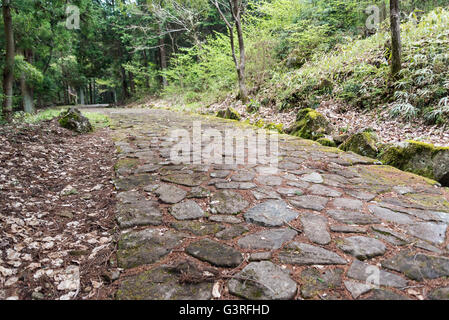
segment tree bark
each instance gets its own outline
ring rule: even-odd
[[[28,113],[32,113],[35,111],[34,102],[34,94],[33,89],[27,82],[26,76],[24,72],[23,74],[22,72],[20,80],[22,97],[23,108],[24,112]],[[26,61],[31,64],[33,63],[33,53],[29,50],[23,50],[23,55]]]
[[[229,8],[231,12],[234,23],[237,31],[237,35],[239,44],[239,51],[240,55],[239,60],[237,59],[234,40],[234,27],[228,20],[221,9],[218,0],[211,0],[217,9],[221,17],[225,23],[228,29],[229,33],[232,55],[235,65],[238,77],[239,89],[238,99],[245,103],[248,101],[248,95],[246,87],[245,70],[246,65],[245,60],[245,46],[242,28],[241,19],[241,12],[243,5],[241,0],[229,0]]]
[[[4,0],[2,9],[3,13],[4,27],[6,42],[6,55],[4,71],[3,76],[3,91],[4,97],[2,106],[3,106],[2,113],[3,111],[4,118],[8,121],[11,119],[13,100],[14,67],[15,49],[13,28],[12,24],[11,5],[11,0]]]
[[[126,74],[126,70],[122,67],[121,66],[122,79],[123,97],[123,101],[124,101],[129,98],[130,95],[129,94],[127,81]]]
[[[395,78],[401,70],[401,59],[402,47],[400,29],[400,17],[399,0],[390,0],[390,17],[391,23],[392,45],[392,74]]]
[[[162,36],[159,41],[160,50],[160,62],[161,70],[164,71],[166,70],[167,66],[167,61],[165,44],[164,39]],[[167,87],[168,83],[166,77],[162,75],[161,77],[162,85],[164,88]]]

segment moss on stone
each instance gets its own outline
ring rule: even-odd
[[[331,147],[337,147],[336,143],[332,140],[327,138],[321,138],[317,140],[317,142],[324,146]]]
[[[357,154],[368,157],[372,158],[376,158],[377,154],[378,154],[378,150],[376,146],[378,140],[376,135],[372,132],[368,131],[364,131],[356,134],[352,136],[343,143],[339,148],[345,151],[351,151]]]
[[[140,162],[136,159],[129,158],[125,158],[123,159],[119,159],[115,165],[114,168],[116,171],[122,168],[132,169],[137,167],[139,163]]]
[[[283,128],[283,124],[280,124],[270,123],[265,126],[265,129],[270,130],[276,131],[280,133],[283,133],[284,132]]]
[[[436,147],[431,144],[410,140],[408,140],[404,143],[392,146],[386,148],[378,158],[385,164],[393,166],[401,170],[410,172],[435,180],[439,180],[444,174],[444,172],[436,172],[442,164],[434,160],[437,155],[448,152],[449,148],[445,147]]]
[[[218,117],[226,119],[234,120],[239,121],[241,120],[241,116],[240,115],[234,108],[230,107],[225,110],[222,110],[218,111],[217,116]]]
[[[297,116],[296,123],[288,131],[289,134],[306,139],[315,140],[322,138],[327,134],[331,134],[331,127],[327,119],[323,115],[316,111],[310,108],[306,108],[299,111]]]

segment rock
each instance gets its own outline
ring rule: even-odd
[[[187,201],[182,202],[175,205],[171,208],[170,213],[172,215],[178,220],[192,220],[204,217],[205,215],[204,211],[202,209],[195,201],[191,200],[187,200]]]
[[[238,214],[248,207],[249,202],[244,199],[242,195],[236,192],[228,190],[224,190],[216,193],[212,196],[211,201],[211,208],[214,213],[225,214],[230,214],[234,215]]]
[[[218,267],[238,267],[243,261],[243,257],[241,253],[231,247],[209,239],[204,239],[193,243],[186,248],[186,252],[194,257],[199,259],[210,263]]]
[[[297,284],[279,267],[268,261],[264,261],[260,262],[252,262],[239,273],[234,278],[230,280],[228,285],[230,293],[250,300],[284,300],[293,299],[297,291]]]
[[[334,225],[330,227],[330,229],[332,232],[341,233],[367,233],[367,229],[364,227],[355,226],[339,225]]]
[[[203,183],[207,181],[207,176],[201,173],[195,173],[191,174],[183,173],[177,173],[161,177],[162,181],[163,181],[180,185],[190,187],[197,187],[201,185]]]
[[[243,223],[243,220],[233,216],[219,215],[214,215],[209,217],[209,220],[215,222],[219,222],[231,224],[236,224]]]
[[[342,281],[343,270],[339,268],[330,270],[327,270],[323,273],[314,268],[309,268],[304,270],[301,274],[301,294],[303,298],[308,299],[312,298],[322,291],[330,289],[337,290],[341,287]]]
[[[308,190],[311,194],[316,195],[330,197],[341,197],[342,195],[342,193],[334,189],[317,184],[313,184]]]
[[[231,178],[232,181],[241,182],[250,182],[255,178],[255,174],[254,172],[244,171],[238,171],[240,172],[236,172]]]
[[[332,204],[337,208],[347,209],[352,210],[361,210],[363,207],[363,202],[359,200],[347,198],[339,198],[334,200],[333,200]]]
[[[193,198],[200,199],[207,198],[211,196],[211,191],[205,188],[201,187],[193,187],[189,193],[188,192],[187,198]]]
[[[305,195],[307,196],[299,196],[295,197],[288,201],[293,205],[293,206],[299,209],[308,209],[316,211],[322,211],[326,206],[329,200],[327,198],[319,196],[309,195]]]
[[[407,226],[407,233],[418,238],[432,243],[438,245],[442,244],[445,242],[447,226],[446,224],[442,224],[430,222],[417,222],[419,223],[414,223]]]
[[[388,269],[400,272],[404,274],[409,278],[414,280],[421,281],[425,279],[434,279],[449,276],[449,259],[444,257],[431,256],[420,253],[415,253],[405,250],[392,258],[382,262],[382,266]]]
[[[314,110],[310,108],[306,108],[299,111],[297,116],[296,123],[290,128],[286,132],[291,135],[306,139],[316,140],[320,138],[323,138],[326,134],[330,134],[332,131],[332,127],[327,119],[321,114]]]
[[[299,265],[342,265],[347,264],[347,261],[335,253],[331,251],[326,250],[319,247],[314,246],[304,243],[294,242],[286,246],[284,250],[280,252],[279,256],[279,260],[283,263]]]
[[[407,286],[407,281],[403,278],[395,274],[391,273],[381,270],[378,267],[361,262],[358,260],[354,260],[347,273],[347,276],[350,278],[372,284],[378,286],[383,286],[401,288]]]
[[[144,200],[140,200],[136,201],[118,205],[118,210],[116,219],[121,229],[132,228],[137,226],[156,225],[162,225],[162,214],[159,208],[157,203],[153,201]]]
[[[281,199],[281,198],[274,190],[264,189],[261,188],[256,191],[251,191],[256,200],[279,199]]]
[[[321,216],[316,215],[312,214],[308,214],[301,216],[301,222],[304,228],[304,233],[309,240],[315,243],[323,245],[329,244],[331,241],[331,237],[327,229],[327,223],[328,223],[327,219]]]
[[[240,121],[241,120],[241,116],[234,108],[230,107],[225,110],[222,110],[218,111],[217,116],[217,117],[227,119]]]
[[[362,191],[358,190],[346,190],[346,193],[351,196],[360,200],[369,201],[370,201],[376,198],[377,195],[372,193]]]
[[[242,238],[238,241],[238,245],[242,248],[247,249],[265,249],[276,250],[282,247],[283,244],[287,242],[292,240],[297,234],[297,232],[287,228],[282,229],[265,230],[255,233]]]
[[[185,262],[175,266],[164,265],[148,271],[126,278],[119,286],[116,296],[117,300],[208,300],[212,299],[212,293],[213,281],[204,279],[202,271],[198,269],[195,265],[189,262]],[[186,277],[200,280],[193,282],[182,282],[182,277]]]
[[[345,142],[350,136],[347,134],[342,134],[340,135],[336,135],[332,136],[332,139],[337,146],[338,146]]]
[[[360,236],[353,236],[337,241],[337,247],[343,251],[350,254],[360,260],[365,260],[377,256],[385,254],[386,247],[381,241],[371,238]]]
[[[301,177],[301,180],[307,182],[318,184],[320,184],[324,182],[324,180],[322,176],[318,173],[314,172],[315,173],[308,174]]]
[[[445,147],[436,147],[430,144],[408,140],[405,142],[393,145],[386,149],[380,156],[380,160],[385,164],[390,165],[404,171],[408,171],[438,181],[444,186],[449,186],[449,148]]]
[[[374,293],[365,299],[366,300],[379,300],[383,301],[390,300],[396,301],[401,300],[412,300],[404,295],[398,294],[389,290],[379,289],[375,289],[371,291]]]
[[[272,253],[270,252],[255,252],[257,253],[252,253],[249,260],[253,262],[254,261],[260,261],[271,260],[272,258]]]
[[[231,240],[244,234],[248,232],[250,230],[246,227],[241,225],[236,225],[228,228],[224,230],[219,232],[215,235],[218,239],[227,240]]]
[[[93,128],[89,120],[85,117],[82,114],[78,109],[72,107],[63,112],[59,116],[59,123],[61,127],[74,131],[81,134],[85,134],[93,131]]]
[[[397,246],[401,246],[405,245],[410,242],[410,239],[406,237],[406,236],[388,228],[377,226],[372,226],[373,231],[376,233],[377,237],[387,241],[392,244]]]
[[[31,296],[32,299],[35,300],[44,300],[45,298],[44,294],[40,292],[33,292]]]
[[[286,222],[290,222],[298,217],[299,213],[288,208],[286,203],[281,200],[269,200],[265,202],[260,204],[259,204],[252,208],[247,211],[244,216],[247,222],[257,224],[268,227],[278,227],[283,226]]]
[[[323,137],[323,138],[318,139],[317,142],[324,146],[329,147],[337,147],[337,144],[332,139]]]
[[[281,177],[277,176],[260,176],[257,178],[257,182],[262,185],[265,186],[279,186],[281,185],[283,181]]]
[[[429,294],[428,299],[431,300],[449,300],[449,287],[445,287],[443,288],[439,288],[434,290]]]
[[[205,223],[197,221],[177,221],[170,224],[171,227],[179,231],[187,231],[195,235],[200,236],[204,236],[214,234],[223,230],[225,227],[219,224],[213,223]]]
[[[381,219],[395,223],[400,224],[410,224],[414,223],[414,220],[407,215],[384,208],[374,205],[369,205],[368,208],[374,215]]]
[[[377,224],[381,223],[381,220],[371,215],[358,212],[354,212],[338,210],[328,210],[327,213],[329,215],[334,219],[340,222],[348,224],[364,225],[371,224]]]
[[[378,153],[378,149],[376,145],[378,141],[377,136],[373,132],[365,131],[353,135],[346,140],[339,148],[344,151],[351,151],[355,153],[363,156],[372,158],[376,158]]]
[[[155,194],[158,195],[161,201],[168,204],[175,204],[180,202],[185,199],[186,195],[187,197],[187,192],[182,189],[179,188],[171,185],[166,184],[162,184],[159,188],[155,190]]]
[[[166,231],[162,229],[146,229],[141,231],[133,232],[122,235],[118,245],[117,258],[119,267],[127,269],[134,268],[142,265],[151,264],[157,261],[171,252],[171,250],[180,245],[182,241],[187,235],[185,234],[172,231]]]
[[[373,287],[369,284],[361,283],[353,281],[344,281],[344,284],[346,288],[351,294],[354,299],[356,299],[360,296],[372,290]]]

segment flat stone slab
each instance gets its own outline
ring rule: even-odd
[[[324,182],[324,180],[322,176],[318,173],[313,173],[305,175],[300,178],[303,181],[318,184],[320,184]]]
[[[151,264],[156,262],[171,252],[176,247],[182,244],[182,240],[187,236],[186,234],[168,230],[168,231],[161,229],[147,229],[140,231],[127,233],[122,235],[118,245],[117,258],[119,267],[127,269],[134,268],[143,265]]]
[[[204,174],[198,173],[189,174],[185,173],[175,173],[177,174],[173,174],[162,177],[162,181],[168,182],[184,186],[191,187],[196,187],[207,181],[207,177]]]
[[[376,266],[371,265],[365,263],[358,260],[354,260],[347,273],[347,277],[357,280],[362,281],[366,283],[383,286],[401,288],[407,286],[408,282],[402,277],[392,273],[382,270]]]
[[[236,224],[243,223],[244,221],[238,217],[225,215],[213,215],[208,217],[209,220],[214,222],[218,222],[232,224]]]
[[[292,299],[295,297],[297,290],[297,283],[291,279],[288,274],[279,267],[268,261],[263,261],[261,262],[252,262],[233,278],[229,282],[228,286],[230,293],[243,298],[251,300],[285,300]]]
[[[338,198],[332,201],[332,205],[336,207],[336,208],[352,210],[361,210],[363,207],[363,202],[359,200],[347,198]]]
[[[175,204],[180,202],[186,198],[187,194],[188,193],[184,190],[175,186],[166,184],[161,184],[159,188],[155,190],[155,194],[158,195],[160,200],[165,203],[170,204]]]
[[[184,263],[177,266],[172,266],[164,265],[148,271],[127,278],[121,283],[116,294],[116,300],[208,300],[212,299],[212,292],[213,282],[205,280],[193,283],[181,283],[181,274],[200,279],[203,273],[192,264]]]
[[[429,242],[438,245],[445,243],[446,235],[447,225],[438,223],[426,222],[420,222],[418,223],[411,224],[407,226],[407,233],[415,237]]]
[[[227,240],[231,240],[240,236],[250,231],[247,227],[240,225],[235,225],[219,232],[215,235],[218,239]]]
[[[259,189],[257,190],[253,190],[252,193],[256,200],[279,199],[281,199],[281,198],[277,192],[273,190],[263,189]]]
[[[216,193],[212,196],[211,201],[211,207],[213,213],[233,215],[238,214],[249,206],[249,202],[244,199],[242,195],[237,192],[228,190],[224,190]]]
[[[297,232],[291,229],[287,228],[277,229],[261,231],[244,237],[238,241],[238,245],[242,248],[247,249],[265,249],[276,250],[281,248],[283,244],[287,242],[292,240],[297,234]]]
[[[338,197],[342,196],[342,193],[332,188],[327,187],[319,184],[313,184],[308,190],[311,194],[316,195],[330,197]]]
[[[144,186],[150,184],[150,183],[155,181],[156,178],[153,176],[145,174],[141,174],[143,175],[134,175],[129,177],[118,179],[117,178],[114,182],[115,186],[118,191],[129,191],[138,187]]]
[[[244,171],[238,171],[240,172],[236,172],[231,178],[232,181],[241,182],[251,182],[255,178],[255,174],[254,172]]]
[[[203,187],[195,187],[191,189],[191,191],[187,194],[187,198],[191,198],[202,199],[207,198],[211,196],[211,191]]]
[[[343,269],[338,268],[324,271],[323,273],[314,268],[306,268],[301,274],[301,294],[303,298],[308,299],[313,298],[323,291],[331,289],[333,290],[337,290],[342,286],[342,281]]]
[[[204,211],[202,209],[195,201],[191,200],[187,200],[187,201],[182,202],[175,205],[171,208],[170,213],[172,215],[178,220],[192,220],[204,217],[205,215]]]
[[[288,201],[295,207],[301,209],[308,209],[316,211],[322,211],[326,206],[329,200],[325,197],[309,195],[304,195],[306,196],[299,196],[295,197]]]
[[[382,267],[402,273],[409,278],[414,280],[421,281],[425,279],[435,279],[449,276],[449,258],[426,255],[421,253],[414,253],[408,250],[404,250],[394,257],[382,262]]]
[[[159,208],[157,203],[153,201],[143,200],[137,200],[135,201],[130,201],[126,203],[118,205],[116,219],[121,229],[132,228],[138,226],[143,226],[152,225],[154,226],[162,224],[162,214]]]
[[[327,219],[321,216],[316,215],[312,214],[306,214],[301,216],[301,222],[304,229],[304,233],[309,240],[315,243],[323,245],[329,244],[331,241],[331,237],[327,229],[327,223],[328,223]]]
[[[199,260],[208,262],[218,267],[237,267],[243,262],[243,258],[242,254],[238,251],[231,247],[209,239],[204,239],[193,243],[186,248],[186,252],[192,256],[199,259]]]
[[[395,223],[400,224],[410,224],[414,222],[414,220],[409,216],[405,214],[397,212],[375,205],[369,205],[368,207],[370,211],[371,212],[377,217],[384,220]]]
[[[330,216],[334,219],[340,222],[348,224],[362,225],[377,224],[381,223],[380,219],[374,216],[367,214],[359,212],[346,211],[340,210],[328,210],[327,213]]]
[[[399,294],[389,290],[379,289],[374,289],[373,291],[372,289],[372,294],[364,300],[376,300],[387,301],[412,300],[404,295]]]
[[[284,250],[279,253],[279,260],[283,263],[298,265],[341,265],[348,264],[346,260],[337,254],[331,251],[315,246],[310,245],[305,243],[293,242],[287,246]]]
[[[330,227],[330,229],[331,231],[337,233],[363,233],[361,234],[367,233],[367,228],[365,227],[356,226],[346,225],[334,225]]]
[[[256,224],[268,227],[278,227],[283,226],[286,222],[290,222],[298,217],[299,213],[293,210],[288,208],[287,203],[281,200],[270,200],[255,206],[247,211],[244,216],[247,222]]]
[[[442,287],[444,288],[439,288],[434,290],[429,294],[428,299],[431,300],[449,300],[449,287]]]
[[[383,242],[372,238],[361,236],[355,236],[346,238],[337,241],[337,247],[343,251],[350,254],[360,260],[365,260],[377,256],[383,255],[386,251],[386,247]]]
[[[344,281],[344,284],[346,288],[351,294],[351,296],[355,299],[356,299],[362,295],[372,290],[374,286],[364,283],[362,283],[354,281]]]
[[[186,231],[198,236],[204,236],[214,234],[221,231],[225,228],[224,226],[216,223],[205,223],[197,221],[177,221],[170,224],[171,227],[179,231]]]
[[[274,176],[268,175],[266,176],[259,176],[256,180],[258,183],[264,186],[279,186],[282,184],[283,180],[281,177],[277,176]]]

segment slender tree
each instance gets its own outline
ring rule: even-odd
[[[239,90],[239,99],[245,104],[248,100],[248,96],[245,78],[246,59],[245,50],[245,45],[242,27],[242,13],[245,7],[245,4],[243,0],[229,0],[227,4],[224,3],[217,0],[211,0],[225,23],[228,29],[231,46],[232,54],[238,76]],[[237,59],[234,36],[234,24],[237,33],[239,48],[239,59]],[[226,17],[225,10],[230,12],[232,19],[231,21]]]
[[[390,17],[391,23],[392,45],[392,75],[395,77],[401,70],[401,59],[402,47],[400,29],[400,17],[399,0],[390,0]]]
[[[5,120],[10,120],[12,111],[13,97],[14,68],[15,50],[14,39],[14,35],[12,22],[11,5],[11,0],[3,0],[3,5],[2,9],[3,15],[5,36],[6,40],[6,55],[4,71],[3,78],[3,88],[4,98],[2,106],[3,106],[3,112]]]

